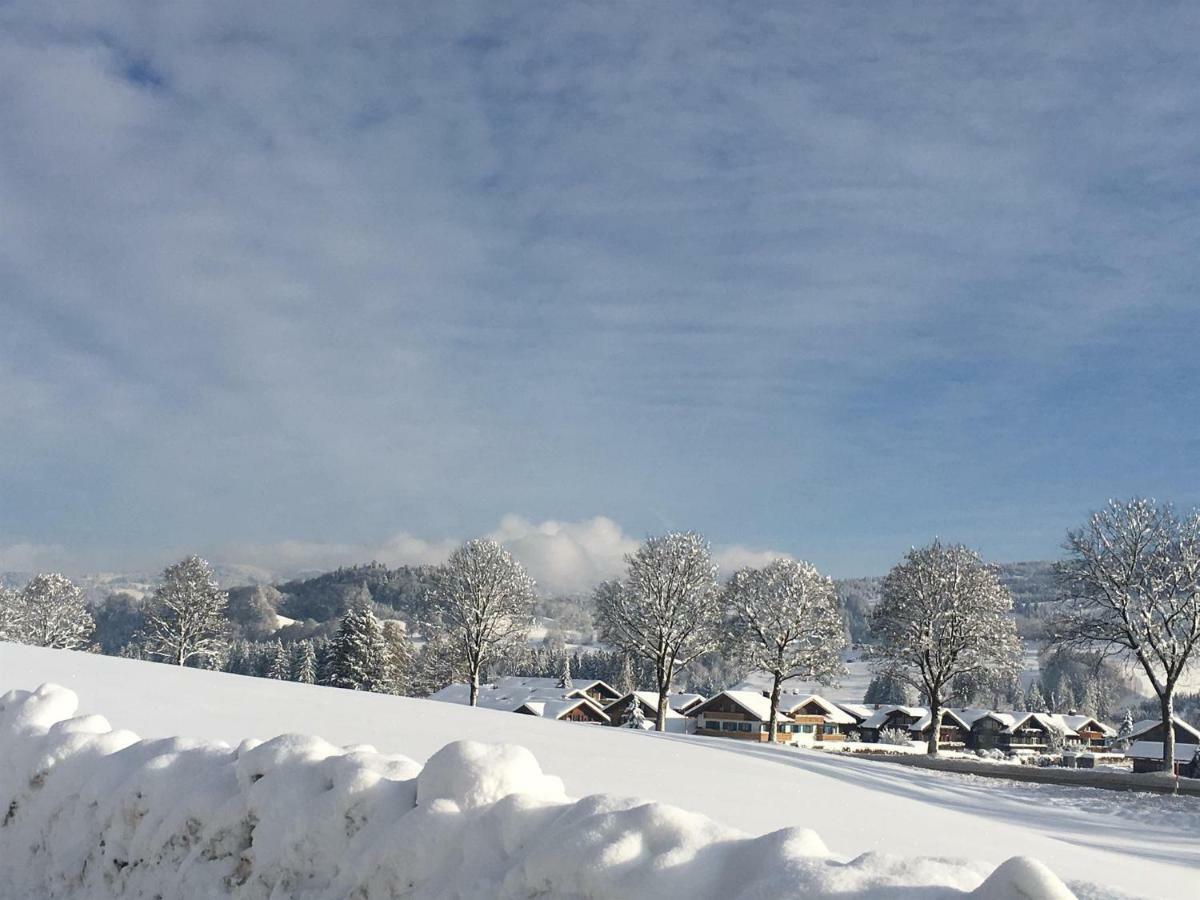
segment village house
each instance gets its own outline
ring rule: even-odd
[[[914,707],[902,705],[884,705],[875,710],[859,727],[862,742],[877,743],[883,730],[892,729],[908,732],[912,725],[928,715],[928,710],[922,707]]]
[[[845,741],[848,735],[859,727],[856,718],[835,704],[816,694],[808,694],[796,699],[789,697],[781,697],[780,707],[789,717],[798,722],[797,716],[812,717],[821,717],[821,721],[813,735],[816,743],[833,743]]]
[[[658,693],[650,691],[634,691],[619,698],[606,706],[604,710],[613,726],[620,726],[626,723],[627,711],[635,701],[643,714],[644,727],[648,730],[654,727],[657,717]],[[689,733],[695,721],[688,718],[686,711],[694,708],[705,700],[701,695],[693,694],[672,693],[667,696],[668,706],[666,713],[665,730],[672,733]]]
[[[494,682],[480,685],[476,704],[482,708],[539,716],[564,721],[609,724],[609,718],[603,707],[621,696],[619,692],[603,681],[597,680],[573,682],[564,688],[561,679],[540,677],[504,676]],[[433,700],[467,705],[469,701],[470,686],[462,682],[449,685],[429,696]]]
[[[942,711],[942,719],[939,731],[939,745],[948,749],[965,749],[970,731],[970,724],[955,709],[945,707]],[[910,725],[908,730],[913,741],[928,742],[932,735],[932,713],[928,710],[918,720]]]
[[[1056,714],[1027,712],[1013,714],[1014,721],[1001,732],[999,749],[1011,752],[1044,752],[1065,747],[1070,739],[1076,739],[1075,732]]]
[[[1164,731],[1163,723],[1159,720],[1144,720],[1135,724],[1132,731],[1125,739],[1129,743],[1125,755],[1132,760],[1134,772],[1157,772],[1162,770]],[[1200,763],[1195,759],[1200,748],[1200,731],[1180,718],[1175,716],[1172,723],[1175,738],[1174,769],[1176,774],[1200,778]]]
[[[770,700],[759,692],[731,690],[723,692],[704,702],[693,707],[687,715],[695,721],[696,735],[727,737],[761,742],[769,740]],[[825,722],[823,715],[806,715],[788,716],[780,710],[777,714],[779,743],[815,745],[817,729]]]
[[[609,716],[587,697],[576,697],[561,699],[532,699],[524,702],[513,711],[517,713],[541,717],[561,721],[605,725],[611,724]]]
[[[1068,739],[1068,745],[1076,746],[1087,749],[1104,749],[1110,746],[1117,733],[1113,728],[1094,717],[1080,714],[1066,714],[1059,717],[1075,736]]]

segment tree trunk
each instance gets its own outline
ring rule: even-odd
[[[1163,771],[1174,774],[1174,768],[1175,738],[1173,724],[1173,701],[1174,685],[1166,688],[1160,698],[1160,704],[1164,731],[1163,748]]]
[[[778,707],[782,678],[782,673],[777,671],[773,675],[773,683],[770,698],[769,739],[771,743],[777,743],[778,727]]]
[[[666,721],[668,706],[668,696],[673,678],[673,662],[663,659],[656,667],[656,673],[658,680],[658,702],[656,714],[656,732],[666,732]]]
[[[479,690],[479,672],[478,668],[472,668],[470,673],[469,690],[469,705],[473,707],[477,705],[477,701]]]
[[[931,711],[930,736],[928,742],[927,754],[930,756],[937,756],[939,751],[940,733],[940,729],[942,717],[942,709],[939,700],[935,699],[931,701]]]

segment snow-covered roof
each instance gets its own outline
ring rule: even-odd
[[[1140,735],[1152,729],[1157,726],[1161,725],[1161,719],[1145,719],[1134,724],[1132,732],[1126,737],[1130,740],[1134,740]],[[1176,715],[1173,719],[1175,725],[1181,728],[1186,732],[1196,737],[1198,742],[1200,742],[1200,731]]]
[[[589,708],[605,721],[609,721],[609,716],[593,702],[586,698],[567,698],[563,699],[536,699],[527,701],[519,705],[516,711],[525,710],[534,715],[557,720],[579,707],[584,706]]]
[[[570,702],[577,706],[579,702],[586,702],[602,713],[602,708],[585,695],[579,686],[566,691],[558,686],[558,679],[548,678],[534,678],[504,677],[491,684],[480,685],[476,704],[483,708],[512,712],[531,702]],[[469,686],[465,683],[453,683],[430,695],[430,699],[439,701],[465,705],[469,704]]]
[[[680,692],[668,695],[668,703],[671,708],[681,713],[685,713],[692,708],[702,703],[707,699],[704,695],[697,693]]]
[[[1094,717],[1085,715],[1063,715],[1059,717],[1076,733],[1086,726],[1095,726],[1095,730],[1100,731],[1102,735],[1111,737],[1116,735],[1116,730]]]
[[[1126,757],[1155,760],[1161,760],[1163,756],[1163,743],[1156,741],[1135,741],[1125,753]],[[1190,762],[1200,750],[1200,745],[1176,743],[1174,750],[1174,759],[1178,762]]]
[[[790,697],[780,699],[780,711],[790,715],[798,708],[814,702],[823,710],[826,722],[833,724],[851,725],[856,723],[857,719],[830,701],[816,694],[809,694],[794,700]]]
[[[960,720],[969,728],[982,718],[995,713],[995,711],[985,708],[965,708],[955,707],[953,710]]]
[[[999,723],[1006,728],[1014,724],[1018,715],[1024,714],[1017,714],[1001,712],[993,710],[986,710],[981,715],[977,716],[971,720],[972,727],[978,722],[985,718],[991,718]]]
[[[633,695],[637,697],[641,702],[656,714],[658,703],[658,693],[650,691],[633,691]],[[672,702],[672,695],[668,694],[668,706],[666,712],[666,718],[684,718],[683,714],[679,713]],[[631,695],[627,694],[609,704],[610,707],[627,699]]]
[[[945,707],[942,711],[942,727],[952,724],[956,724],[963,728],[970,728],[969,724],[953,709]],[[923,731],[930,727],[932,719],[932,711],[927,711],[919,720],[910,726],[910,731],[919,732]]]
[[[929,712],[923,707],[914,707],[902,705],[886,705],[873,712],[862,724],[862,728],[875,729],[884,727],[891,715],[898,712],[904,715],[918,719],[925,715]]]
[[[861,722],[870,717],[874,711],[874,708],[865,704],[859,704],[842,702],[838,702],[836,705],[845,712],[850,715],[857,721]]]
[[[723,697],[727,698],[760,721],[767,722],[770,718],[770,700],[759,692],[736,690],[726,690],[691,708],[688,713],[689,717],[698,715],[700,710]]]
[[[1004,729],[1005,733],[1012,734],[1024,727],[1028,722],[1033,721],[1041,725],[1044,730],[1052,730],[1067,736],[1075,736],[1075,731],[1064,720],[1061,715],[1041,712],[1014,713],[1014,722]]]
[[[520,688],[532,690],[563,691],[560,685],[561,679],[557,677],[515,676],[503,676],[495,680],[494,685],[497,690],[514,690]],[[570,687],[564,690],[568,692],[586,692],[601,687],[614,696],[618,696],[619,692],[603,681],[598,679],[585,680],[581,679],[572,679]]]

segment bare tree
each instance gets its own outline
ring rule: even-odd
[[[94,630],[94,620],[89,612],[81,590],[60,573],[37,574],[25,585],[12,601],[11,623],[5,629],[18,641],[36,646],[63,649],[77,649],[86,645]]]
[[[963,675],[1012,672],[1019,666],[1020,646],[1012,613],[1012,599],[1007,589],[1001,585],[993,568],[984,564],[975,552],[961,545],[944,546],[936,539],[930,546],[912,550],[884,579],[880,599],[871,620],[878,671],[894,674],[923,692],[930,704],[931,724],[928,753],[935,756],[938,751],[942,712],[949,695],[947,689],[954,678]]]
[[[490,540],[472,540],[459,547],[437,572],[431,598],[430,609],[434,627],[443,631],[457,668],[466,672],[470,687],[470,704],[476,706],[481,672],[489,662],[513,644],[524,640],[530,626],[536,586],[519,562],[497,543]]]
[[[776,743],[778,731],[778,705],[782,683],[790,679],[802,678],[828,684],[843,671],[841,652],[845,644],[845,627],[833,582],[809,563],[779,558],[762,568],[744,568],[733,575],[723,593],[724,606],[731,615],[730,630],[736,653],[748,668],[771,675],[769,740]]]
[[[707,542],[698,533],[671,533],[645,540],[634,554],[625,556],[628,569],[625,580],[604,582],[594,592],[601,638],[623,651],[654,663],[658,696],[656,730],[665,731],[669,690],[677,670],[720,643],[721,612],[716,578],[717,568],[711,559]]]
[[[1066,545],[1068,556],[1058,567],[1062,596],[1059,611],[1052,624],[1053,639],[1060,644],[1099,650],[1103,654],[1135,659],[1158,696],[1164,731],[1163,767],[1172,772],[1174,761],[1174,695],[1179,681],[1195,658],[1200,639],[1200,512],[1180,520],[1169,505],[1137,497],[1127,502],[1112,501],[1103,509],[1092,514],[1084,528],[1068,533]]]
[[[227,602],[227,594],[216,584],[210,565],[198,556],[191,556],[164,569],[162,583],[157,587],[147,610],[141,638],[148,653],[153,657],[182,666],[194,660],[214,665],[219,662],[228,645],[227,633],[228,623],[223,615]]]

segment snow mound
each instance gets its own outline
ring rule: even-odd
[[[1015,857],[991,872],[986,864],[870,853],[844,864],[831,856],[815,832],[789,828],[751,839],[708,818],[665,805],[609,795],[567,799],[560,780],[544,774],[533,755],[519,746],[462,741],[445,746],[422,767],[407,757],[381,754],[369,747],[340,748],[313,736],[289,735],[238,745],[186,739],[142,740],[94,715],[78,716],[78,699],[66,688],[46,684],[34,691],[9,691],[0,703],[0,897],[360,898],[629,898],[899,897],[1058,900],[1072,896],[1060,880],[1037,861]]]

